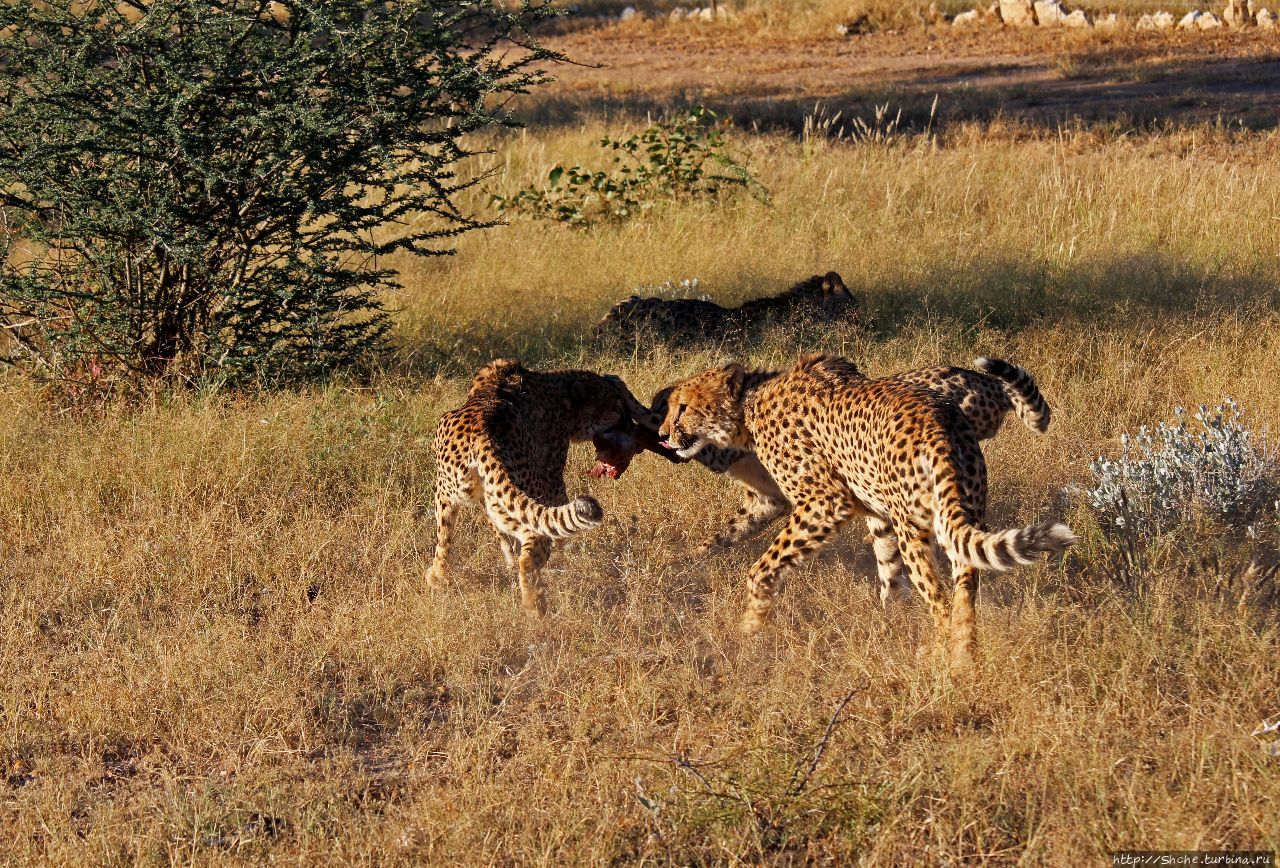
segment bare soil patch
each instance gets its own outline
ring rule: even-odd
[[[552,96],[543,99],[541,121],[568,120],[580,114],[612,109],[655,110],[673,103],[703,101],[748,122],[794,127],[820,103],[828,113],[862,114],[886,102],[910,124],[927,123],[937,96],[937,123],[1003,117],[1053,125],[1072,119],[1095,123],[1123,118],[1134,123],[1222,121],[1254,129],[1275,127],[1280,107],[1280,37],[1260,31],[1206,33],[1078,33],[1065,31],[927,28],[830,39],[762,39],[759,34],[701,31],[674,25],[614,26],[557,37],[553,44],[584,66],[562,67]]]

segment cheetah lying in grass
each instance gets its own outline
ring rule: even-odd
[[[977,371],[949,365],[917,369],[893,375],[890,380],[923,387],[956,404],[965,415],[979,440],[990,439],[998,433],[1008,412],[1014,411],[1030,431],[1043,435],[1049,427],[1051,412],[1032,375],[1022,368],[999,359],[979,358],[973,363]],[[753,536],[790,510],[791,504],[750,450],[706,445],[693,459],[714,473],[725,473],[745,488],[742,506],[726,527],[698,547],[698,553],[729,548]],[[872,521],[868,538],[876,553],[882,603],[909,593],[896,540],[890,529]],[[640,421],[645,425],[658,425],[666,415],[671,386],[659,391],[652,400],[650,418]]]
[[[798,314],[816,315],[830,320],[856,311],[857,301],[836,271],[823,275],[815,275],[774,296],[750,300],[735,308],[726,308],[712,302],[698,299],[667,299],[634,295],[614,306],[595,328],[594,338],[597,344],[609,338],[632,338],[646,332],[661,340],[688,340],[721,338]]]
[[[624,460],[613,456],[611,465],[602,458],[593,474],[616,477],[639,448],[631,418],[644,411],[620,379],[584,371],[531,371],[512,359],[498,359],[479,370],[462,407],[445,413],[438,424],[434,448],[437,465],[435,488],[437,543],[427,582],[434,583],[445,580],[458,508],[466,501],[480,502],[494,526],[508,564],[517,566],[522,603],[527,610],[540,614],[545,608],[539,574],[549,556],[553,542],[599,525],[604,514],[597,500],[585,495],[569,501],[563,479],[569,444],[591,440],[611,449],[620,441],[629,446]]]
[[[985,461],[973,426],[956,405],[923,387],[893,379],[867,379],[852,363],[837,357],[811,354],[787,371],[747,371],[737,364],[700,373],[674,384],[659,434],[682,458],[693,458],[709,446],[752,450],[793,508],[785,527],[749,572],[749,604],[741,628],[750,635],[766,625],[776,587],[783,574],[826,545],[837,530],[855,516],[864,516],[877,538],[892,532],[913,584],[929,603],[941,647],[949,636],[954,667],[965,668],[971,659],[975,628],[973,604],[980,569],[1006,570],[1072,544],[1075,538],[1068,526],[1053,521],[993,533],[985,529],[987,486]],[[955,587],[950,614],[941,594],[931,550],[936,537],[949,557]]]

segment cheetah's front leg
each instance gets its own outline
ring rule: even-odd
[[[741,623],[741,631],[748,636],[753,635],[765,626],[768,620],[777,584],[786,571],[798,565],[815,552],[820,551],[859,508],[845,496],[836,495],[826,498],[802,501],[796,505],[783,529],[770,547],[752,567],[748,577],[749,603]]]
[[[744,500],[736,515],[725,528],[710,539],[701,544],[695,551],[700,555],[718,548],[729,548],[744,540],[753,536],[789,509],[790,504],[785,501],[766,497],[748,488],[744,493]]]

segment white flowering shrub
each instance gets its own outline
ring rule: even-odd
[[[636,287],[634,293],[642,297],[655,297],[673,299],[692,299],[706,301],[711,301],[711,297],[705,293],[701,291],[699,278],[689,278],[678,281],[667,280],[659,284],[643,284]]]
[[[1086,500],[1097,513],[1104,532],[1110,537],[1132,543],[1156,534],[1209,521],[1256,535],[1258,522],[1269,512],[1277,512],[1276,461],[1263,435],[1249,430],[1242,421],[1243,414],[1237,402],[1230,398],[1212,409],[1202,405],[1190,418],[1183,408],[1175,409],[1175,421],[1121,436],[1121,454],[1116,458],[1100,457],[1090,464],[1095,484],[1083,492]]]

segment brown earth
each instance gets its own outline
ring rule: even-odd
[[[540,98],[539,120],[556,121],[614,109],[652,111],[672,103],[701,102],[762,126],[797,126],[821,103],[824,113],[865,116],[872,107],[886,104],[908,124],[1002,117],[1053,125],[1073,118],[1086,123],[1123,120],[1137,124],[1215,120],[1251,128],[1272,128],[1280,117],[1280,34],[1255,30],[1205,33],[1138,33],[1129,26],[1114,33],[1000,29],[990,25],[961,31],[941,26],[842,37],[799,39],[763,38],[760,34],[692,25],[643,23],[612,26],[555,37],[551,44],[582,65],[559,67],[553,94]]]

